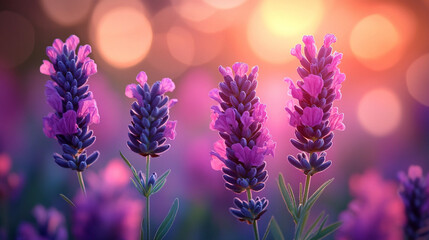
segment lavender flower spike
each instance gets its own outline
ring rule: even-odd
[[[212,129],[219,131],[222,140],[215,143],[215,151],[211,153],[213,157],[212,165],[216,170],[222,169],[226,187],[236,193],[240,193],[248,189],[255,191],[259,191],[264,188],[264,183],[268,176],[265,166],[264,157],[267,155],[274,155],[275,144],[271,138],[268,130],[265,126],[267,115],[265,110],[266,106],[260,103],[255,91],[257,84],[258,66],[253,67],[249,75],[246,75],[248,69],[248,65],[243,63],[235,63],[231,68],[224,68],[220,65],[219,70],[224,78],[224,82],[219,83],[219,88],[212,89],[209,96],[219,103],[219,104],[212,107]],[[234,70],[235,75],[231,72]]]
[[[403,172],[399,172],[400,188],[399,192],[405,207],[405,212],[407,219],[404,231],[407,239],[412,240],[421,238],[421,237],[429,235],[429,174],[424,178],[421,166],[410,166],[408,170],[408,176]]]
[[[96,151],[88,156],[86,149],[94,143],[95,137],[89,127],[92,123],[99,124],[100,118],[96,102],[93,96],[92,92],[88,91],[89,87],[86,83],[89,77],[97,72],[97,65],[88,56],[91,52],[91,47],[88,45],[80,46],[76,55],[76,49],[80,39],[75,35],[71,35],[64,44],[60,39],[56,39],[51,46],[47,47],[46,53],[50,61],[44,60],[40,68],[40,73],[50,76],[52,80],[47,81],[45,93],[48,104],[53,108],[54,112],[49,113],[43,120],[43,130],[46,136],[57,139],[63,150],[63,154],[54,153],[55,162],[62,167],[82,172],[93,163],[97,160],[100,152]]]
[[[307,174],[311,175],[325,170],[331,165],[331,161],[325,161],[326,153],[325,151],[331,147],[334,135],[333,131],[338,130],[343,131],[346,125],[343,124],[344,114],[338,112],[338,108],[333,107],[333,101],[341,99],[341,85],[345,78],[345,74],[340,72],[338,65],[342,57],[342,53],[332,52],[332,48],[330,45],[336,41],[335,35],[327,34],[324,40],[324,44],[317,53],[317,50],[313,36],[303,36],[304,45],[304,57],[301,52],[301,45],[297,43],[296,47],[291,50],[291,54],[295,56],[299,59],[302,66],[297,69],[298,73],[303,80],[298,81],[296,87],[291,79],[287,78],[285,80],[289,85],[290,90],[289,94],[299,102],[295,106],[291,99],[288,103],[286,109],[289,115],[289,121],[290,125],[296,128],[295,133],[297,139],[291,139],[291,143],[299,150],[304,151],[296,156],[289,156],[288,159],[293,166]]]
[[[156,82],[150,87],[147,82],[147,74],[143,71],[138,74],[136,79],[139,84],[131,84],[126,87],[125,95],[130,98],[135,98],[137,101],[133,103],[130,112],[132,118],[132,122],[129,126],[129,141],[126,143],[131,150],[143,156],[148,156],[157,157],[161,154],[169,149],[170,145],[165,143],[167,139],[175,139],[175,129],[177,121],[169,121],[169,110],[173,105],[177,103],[177,99],[170,99],[164,94],[167,92],[172,92],[175,87],[174,83],[169,77]]]

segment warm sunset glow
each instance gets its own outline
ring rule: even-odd
[[[429,96],[428,92],[429,88],[429,53],[420,57],[413,62],[408,69],[406,75],[406,81],[409,93],[413,98],[419,102],[424,105],[429,106]]]
[[[195,21],[197,22],[205,19],[215,13],[216,9],[204,2],[200,0],[171,0],[171,2],[174,8],[179,14],[181,17],[187,20]]]
[[[172,56],[179,61],[183,63],[188,65],[192,64],[194,56],[195,50],[195,45],[193,37],[186,29],[179,27],[173,27],[167,32],[167,36],[166,34],[168,48]]]
[[[152,29],[149,22],[142,12],[130,7],[119,7],[106,12],[100,20],[97,27],[96,38],[97,45],[103,58],[110,64],[119,68],[125,68],[135,65],[144,59],[150,48],[152,40]]]
[[[259,57],[265,61],[273,63],[284,63],[289,61],[294,58],[290,54],[290,50],[296,43],[301,42],[303,35],[314,32],[318,25],[323,14],[323,7],[316,1],[311,1],[311,3],[273,0],[265,0],[260,7],[256,9],[250,18],[247,31],[247,37],[251,48]],[[308,7],[311,8],[314,14],[308,14]]]
[[[402,110],[400,102],[396,94],[389,90],[385,89],[377,89],[370,92],[363,96],[359,103],[358,110],[358,117],[360,122],[364,129],[368,131],[371,134],[377,136],[383,136],[387,135],[396,129],[400,123]]]
[[[75,0],[71,1],[67,0],[41,0],[41,4],[43,9],[50,18],[57,23],[61,25],[68,26],[76,24],[82,21],[86,17],[90,10],[92,4],[92,0]]]
[[[247,0],[204,0],[206,3],[213,7],[221,9],[229,9],[237,7],[244,3]]]

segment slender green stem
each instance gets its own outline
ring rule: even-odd
[[[259,234],[257,220],[253,221],[253,227],[255,238],[255,240],[259,240]],[[251,190],[249,189],[247,189],[247,196],[249,202],[252,198]]]
[[[150,240],[150,196],[149,194],[146,198],[146,229],[147,227],[146,235],[146,239],[149,240]],[[150,157],[149,154],[146,158],[146,186],[148,186],[148,182],[150,177],[149,175],[150,169]]]
[[[307,174],[305,186],[303,201],[303,205],[307,202],[308,198],[308,196],[311,180],[311,175],[309,174]]]
[[[84,193],[84,194],[86,198],[86,193],[85,184],[83,178],[82,172],[78,171],[77,170],[77,174],[79,182],[81,188],[83,193]]]

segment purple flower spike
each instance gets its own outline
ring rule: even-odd
[[[249,223],[247,224],[252,224],[259,219],[267,210],[267,208],[269,201],[265,198],[260,199],[258,196],[254,201],[254,199],[250,199],[250,201],[243,201],[237,198],[234,198],[234,203],[236,207],[237,208],[230,208],[230,210],[231,214],[239,220],[245,222]]]
[[[219,67],[219,71],[225,79],[219,85],[219,89],[217,88],[210,91],[209,96],[219,104],[212,107],[212,121],[211,126],[212,130],[217,130],[222,139],[214,144],[214,149],[211,153],[212,157],[212,168],[216,170],[222,169],[224,174],[225,186],[236,193],[240,193],[248,189],[259,191],[265,186],[264,183],[268,176],[265,166],[264,157],[267,155],[274,155],[275,144],[271,138],[268,129],[264,126],[267,119],[265,110],[266,106],[260,103],[255,91],[257,84],[258,67],[254,66],[248,76],[248,65],[243,63],[236,63],[230,68]]]
[[[428,236],[429,232],[429,174],[424,178],[421,166],[410,166],[408,170],[408,176],[403,172],[399,172],[400,188],[399,192],[405,207],[405,212],[407,219],[404,229],[405,235],[411,240],[418,239],[425,236]]]
[[[60,39],[56,39],[51,46],[47,47],[46,51],[49,61],[44,60],[40,68],[41,73],[50,76],[52,80],[47,81],[45,93],[48,104],[53,108],[54,112],[49,113],[43,120],[43,130],[46,136],[57,139],[63,150],[63,154],[54,154],[55,162],[62,167],[82,172],[89,166],[97,160],[99,154],[98,150],[87,157],[86,149],[94,143],[95,139],[89,127],[92,123],[99,124],[100,118],[96,102],[93,96],[92,92],[88,91],[89,87],[86,83],[89,77],[97,72],[97,67],[93,60],[87,56],[91,53],[91,49],[90,45],[80,46],[76,55],[76,49],[80,39],[76,35],[71,35],[64,44]]]
[[[288,159],[291,164],[305,173],[313,175],[318,172],[325,170],[331,165],[331,161],[325,161],[326,152],[332,145],[332,140],[334,136],[333,130],[345,131],[345,126],[343,122],[344,114],[338,112],[338,108],[333,106],[333,101],[341,99],[341,94],[340,90],[342,82],[345,80],[345,75],[339,71],[338,65],[343,55],[336,52],[332,53],[331,43],[337,42],[335,36],[331,34],[326,34],[324,44],[317,53],[317,50],[313,36],[304,36],[303,41],[305,45],[304,50],[304,54],[302,54],[300,44],[291,50],[291,54],[297,57],[302,66],[297,69],[298,73],[302,79],[295,85],[291,79],[287,78],[285,80],[289,85],[289,94],[299,102],[295,105],[292,100],[287,103],[286,110],[289,116],[289,123],[292,127],[296,128],[295,133],[296,139],[291,139],[291,143],[299,150],[304,151],[296,156],[289,156]]]
[[[37,222],[36,227],[29,223],[23,223],[19,226],[18,235],[18,239],[33,239],[40,240],[44,239],[61,240],[67,240],[68,238],[67,230],[65,224],[64,216],[54,208],[46,209],[42,205],[38,205],[34,208],[33,212]]]
[[[139,84],[131,84],[126,87],[125,95],[130,98],[135,98],[137,101],[133,103],[130,113],[132,118],[132,122],[129,126],[129,137],[130,141],[127,142],[128,147],[133,151],[143,156],[148,156],[157,157],[169,149],[170,145],[165,143],[167,139],[175,139],[175,129],[177,121],[169,121],[169,110],[177,101],[177,99],[170,99],[164,94],[167,92],[172,92],[175,87],[174,83],[169,77],[156,82],[150,87],[147,82],[147,77],[146,73],[142,71],[137,75],[136,79]]]

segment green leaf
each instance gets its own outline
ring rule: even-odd
[[[76,208],[75,204],[71,201],[73,200],[71,200],[63,194],[59,194],[63,199],[64,200],[70,205],[75,208]]]
[[[306,212],[310,210],[315,203],[316,201],[320,196],[324,190],[334,179],[335,178],[332,178],[321,185],[313,194],[308,200],[305,205],[303,210]]]
[[[284,240],[284,237],[279,226],[274,217],[273,215],[270,220],[262,240],[266,240],[268,236],[269,235],[271,234],[274,240]]]
[[[154,186],[153,187],[153,191],[152,189],[151,194],[153,194],[157,192],[162,189],[163,186],[165,185],[167,176],[168,176],[171,171],[170,169],[168,170],[158,178]]]
[[[154,240],[159,240],[163,239],[171,227],[175,219],[179,206],[179,200],[176,198],[173,203],[167,215],[157,230],[155,235]]]
[[[301,181],[299,184],[299,203],[302,203],[303,201],[303,187]]]
[[[140,177],[139,177],[137,172],[136,170],[125,156],[120,152],[119,151],[121,158],[122,156],[122,158],[130,168],[133,174],[135,181],[136,179],[135,183],[139,183],[138,184],[140,187],[140,189],[144,189],[142,183],[140,181]],[[147,179],[147,176],[146,177]]]
[[[141,223],[140,239],[143,240],[144,240],[144,238],[146,234],[145,234],[147,230],[146,227],[146,220],[144,217]]]
[[[296,224],[297,221],[296,210],[295,205],[295,198],[291,199],[291,197],[285,185],[284,179],[281,173],[279,175],[279,179],[278,184],[280,192],[288,210],[292,217]]]
[[[309,215],[309,211],[306,211],[302,210],[299,219],[298,217],[298,222],[296,226],[295,234],[295,238],[293,239],[299,240],[303,231],[305,227],[305,224],[307,220]]]
[[[320,231],[314,236],[311,238],[309,239],[312,240],[318,240],[322,239],[335,231],[340,227],[342,223],[340,222],[336,222],[328,226]]]
[[[290,195],[291,199],[293,199],[293,201],[292,201],[294,209],[296,210],[297,206],[295,196],[293,192],[293,190],[290,184],[288,182],[287,187],[287,189]],[[295,214],[296,216],[296,211]]]
[[[324,214],[324,212],[322,212],[310,227],[307,231],[304,237],[304,239],[308,239],[308,238],[312,232],[313,230],[317,225],[322,218]]]

